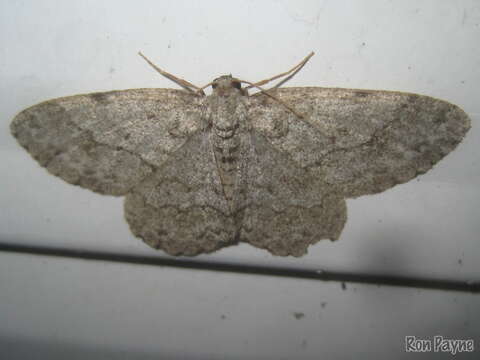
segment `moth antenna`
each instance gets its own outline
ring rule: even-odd
[[[277,88],[289,80],[297,73],[298,73],[314,54],[313,50],[309,55],[308,55],[298,64],[289,70],[283,73],[277,75],[273,77],[259,81],[246,87],[246,89],[266,84],[272,81],[287,75],[292,74],[274,86],[273,88]]]
[[[210,82],[207,84],[201,87],[199,90],[202,91],[209,86],[210,86],[214,83],[212,82],[214,81]]]
[[[137,53],[151,66],[159,73],[163,76],[172,81],[184,89],[191,93],[196,94],[205,95],[202,88],[200,88],[183,79],[177,77],[161,69],[150,61],[147,57],[146,57],[140,52]],[[192,88],[196,90],[196,91],[192,90]]]
[[[275,100],[281,104],[295,115],[301,119],[305,119],[303,115],[298,113],[298,112],[283,101],[277,97],[269,93],[268,94],[268,90],[266,90],[255,84],[245,80],[240,80],[238,81],[251,85],[248,87],[253,87],[258,89],[262,92],[261,93]]]

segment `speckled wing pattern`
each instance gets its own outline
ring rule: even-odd
[[[154,248],[161,249],[172,255],[196,255],[200,253],[208,253],[235,242],[236,225],[224,196],[213,153],[208,131],[199,131],[190,138],[182,147],[172,154],[166,162],[155,172],[132,190],[125,199],[125,216],[133,233]]]
[[[470,121],[464,112],[455,105],[425,96],[397,92],[318,88],[288,88],[272,90],[273,99],[261,93],[248,97],[231,85],[231,75],[218,78],[228,86],[211,97],[202,97],[182,91],[166,89],[139,89],[81,95],[51,100],[22,111],[11,124],[12,133],[34,158],[51,173],[69,182],[103,194],[125,196],[125,216],[133,233],[151,246],[173,255],[194,255],[211,252],[243,240],[276,255],[300,256],[306,253],[308,246],[322,239],[338,239],[347,218],[345,198],[380,192],[425,172],[460,143],[470,126]],[[223,97],[221,91],[230,91],[231,95]]]
[[[161,249],[172,255],[193,255],[210,252],[242,240],[279,256],[300,256],[306,253],[308,246],[322,239],[337,239],[346,221],[346,207],[344,199],[337,194],[329,192],[329,187],[269,144],[265,137],[254,130],[241,135],[237,174],[232,202],[227,201],[213,151],[212,131],[208,129],[196,133],[154,173],[137,186],[127,195],[125,203],[125,215],[133,233],[152,247]]]
[[[301,256],[305,254],[309,246],[323,239],[337,240],[346,222],[347,215],[345,199],[333,191],[322,179],[317,177],[307,169],[301,167],[287,156],[273,147],[263,135],[253,129],[250,138],[249,147],[250,151],[246,157],[246,198],[244,203],[240,235],[240,240],[245,241],[257,247],[265,249],[275,255],[282,256]]]
[[[11,131],[21,145],[43,166],[51,173],[70,183],[104,194],[113,195],[124,195],[134,186],[165,162],[169,155],[177,149],[201,126],[202,108],[198,103],[198,97],[179,90],[163,89],[133,89],[73,96],[50,100],[28,108],[17,115],[11,125]]]
[[[249,115],[255,128],[267,138],[274,148],[286,154],[300,166],[328,184],[333,191],[346,198],[381,192],[397,184],[406,182],[418,175],[424,173],[459,144],[470,127],[470,119],[460,108],[447,102],[426,96],[398,92],[310,87],[285,88],[272,91],[273,95],[293,108],[305,118],[300,119],[287,109],[261,93],[252,97]]]

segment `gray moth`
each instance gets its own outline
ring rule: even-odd
[[[125,217],[133,234],[152,247],[173,255],[194,255],[211,252],[242,241],[280,256],[303,256],[309,246],[323,239],[337,240],[347,219],[346,199],[381,192],[424,173],[459,144],[470,127],[470,119],[460,108],[445,101],[411,93],[333,88],[307,87],[274,88],[249,95],[246,88],[257,87],[277,77],[253,84],[225,75],[211,81],[212,93],[207,97],[201,89],[156,68],[162,74],[181,85],[185,89],[132,89],[72,96],[45,101],[20,112],[11,123],[11,131],[21,145],[48,171],[69,183],[106,195],[126,196],[124,204]],[[284,75],[297,73],[309,57]],[[252,85],[242,88],[242,82]]]

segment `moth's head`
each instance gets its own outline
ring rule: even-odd
[[[221,96],[228,96],[236,94],[246,95],[246,91],[241,87],[241,81],[235,78],[230,75],[223,75],[213,80],[211,84],[213,90],[213,94]]]

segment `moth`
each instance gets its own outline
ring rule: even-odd
[[[378,193],[423,174],[460,143],[470,127],[469,117],[457,106],[431,97],[399,92],[313,87],[278,88],[299,71],[313,54],[285,73],[254,83],[223,75],[201,88],[162,70],[145,58],[158,72],[180,85],[184,89],[133,89],[78,95],[50,100],[21,111],[11,123],[11,131],[21,145],[48,171],[69,183],[106,195],[126,196],[124,204],[125,217],[133,234],[152,247],[173,255],[194,255],[211,252],[242,241],[280,256],[303,256],[310,245],[322,239],[338,240],[347,218],[346,199]],[[260,86],[282,78],[280,83],[266,91]],[[203,90],[210,85],[213,93],[206,96]],[[249,89],[261,89],[250,96]]]

